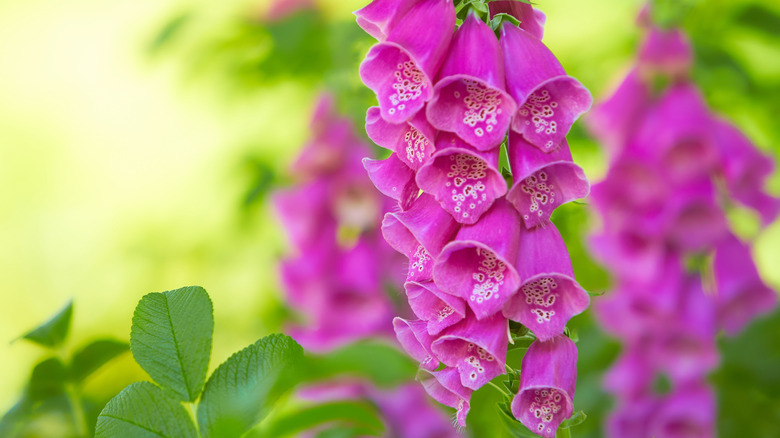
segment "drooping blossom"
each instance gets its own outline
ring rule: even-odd
[[[611,97],[598,104],[588,118],[590,131],[601,140],[610,156],[610,167],[604,180],[594,185],[590,200],[602,219],[600,228],[591,237],[591,250],[614,275],[614,289],[596,303],[596,312],[604,328],[623,342],[624,350],[604,379],[605,388],[619,400],[607,424],[608,436],[710,437],[715,435],[715,400],[706,378],[719,364],[716,336],[720,329],[733,336],[754,318],[775,308],[778,296],[761,281],[751,256],[749,245],[731,234],[726,216],[732,199],[755,211],[765,225],[773,221],[780,211],[780,201],[765,192],[764,183],[775,168],[771,160],[757,150],[737,128],[713,114],[689,76],[693,61],[691,45],[681,28],[661,29],[651,24],[647,8],[641,21],[648,31],[637,56],[636,65]],[[654,390],[654,383],[663,377],[672,386],[664,395]]]
[[[551,214],[559,205],[587,196],[590,187],[581,168],[574,164],[565,138],[572,124],[591,104],[590,94],[576,79],[567,75],[551,51],[542,43],[544,15],[529,4],[515,1],[489,2],[490,19],[505,13],[520,21],[519,25],[503,19],[496,34],[475,10],[466,10],[457,28],[451,0],[398,1],[376,0],[356,13],[359,25],[379,41],[369,51],[360,71],[364,83],[375,92],[379,105],[368,110],[365,129],[369,137],[391,153],[385,160],[363,162],[376,189],[395,201],[397,208],[385,214],[381,232],[390,246],[409,259],[405,293],[416,319],[395,318],[396,337],[410,356],[420,363],[419,379],[432,398],[455,409],[457,425],[465,428],[471,393],[505,372],[507,351],[512,340],[508,320],[524,324],[543,345],[566,345],[542,354],[549,363],[576,364],[576,347],[563,333],[568,320],[588,307],[589,295],[577,284],[565,244],[551,220]],[[562,404],[540,435],[553,436],[560,422],[571,415],[575,377],[568,375],[547,383],[565,392],[566,407]],[[543,372],[539,361],[522,362],[521,376],[529,365],[544,379],[552,378],[556,371]],[[508,164],[500,165],[502,152],[508,155]],[[516,412],[517,421],[524,421],[524,414]],[[506,184],[509,176],[515,181],[511,188]]]

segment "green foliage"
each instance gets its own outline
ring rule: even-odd
[[[198,420],[201,432],[205,437],[238,436],[249,429],[265,417],[281,394],[285,393],[297,383],[298,373],[297,366],[302,359],[303,349],[291,338],[284,335],[272,335],[264,338],[236,353],[214,371],[205,387],[201,401],[198,406]]]
[[[211,349],[213,326],[213,312],[211,302],[205,290],[199,287],[189,287],[162,293],[150,293],[142,298],[134,313],[131,334],[131,349],[136,362],[159,384],[172,391],[183,401],[195,401],[203,388],[207,373]]]
[[[58,347],[66,338],[68,334],[73,310],[73,303],[71,300],[64,308],[45,323],[22,336],[22,338],[38,344],[45,347]]]
[[[205,290],[199,287],[186,287],[171,291],[148,294],[141,299],[134,313],[131,334],[131,349],[136,360],[160,386],[150,382],[139,382],[130,385],[108,403],[97,418],[96,437],[111,437],[162,436],[167,437],[209,437],[240,436],[251,429],[266,416],[276,401],[300,381],[299,366],[303,357],[303,350],[290,336],[272,335],[261,339],[233,355],[217,368],[205,384],[213,332],[213,313],[211,301]],[[101,359],[111,352],[107,345],[101,344],[85,357]],[[196,423],[181,401],[191,402],[186,405],[197,417]],[[200,398],[196,411],[194,403]]]
[[[197,430],[184,406],[159,387],[149,382],[136,382],[126,388],[110,401],[99,415],[95,434],[95,438],[132,437],[170,437],[193,438],[198,436]]]
[[[352,436],[358,435],[363,436],[381,436],[384,431],[384,425],[378,417],[377,408],[369,402],[361,401],[336,401],[302,408],[288,413],[272,422],[266,427],[252,434],[251,438],[279,438],[291,436],[318,426],[330,424],[341,430],[349,430]]]
[[[381,387],[392,387],[413,379],[419,366],[405,354],[389,344],[373,341],[363,341],[354,343],[322,356],[309,356],[305,362],[305,372],[301,378],[312,381],[332,378],[337,376],[346,375],[361,377],[369,380]]]
[[[128,350],[128,344],[110,339],[99,340],[79,348],[68,359],[63,350],[67,340],[74,306],[70,301],[66,306],[45,323],[21,337],[47,349],[47,357],[35,365],[22,395],[18,401],[0,420],[0,436],[5,438],[35,436],[40,436],[39,428],[45,429],[52,422],[59,422],[64,436],[87,437],[90,433],[89,426],[98,415],[90,409],[96,402],[82,393],[81,384],[96,371],[112,359]]]
[[[127,343],[118,341],[111,339],[102,339],[93,342],[82,348],[73,355],[69,372],[71,380],[77,383],[81,382],[107,362],[125,352],[130,348]]]

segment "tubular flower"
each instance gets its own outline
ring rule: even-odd
[[[391,317],[395,313],[409,313],[406,307],[395,308],[385,292],[386,285],[403,279],[386,274],[397,269],[384,270],[389,265],[401,267],[404,261],[382,238],[379,222],[382,214],[394,208],[389,200],[378,195],[365,174],[364,167],[383,192],[401,205],[411,206],[412,200],[419,207],[425,199],[416,200],[419,191],[414,180],[414,171],[394,155],[384,161],[361,160],[369,151],[368,146],[356,138],[351,122],[335,113],[331,97],[323,96],[316,107],[311,125],[312,137],[292,165],[292,174],[303,181],[293,188],[277,191],[272,198],[288,236],[294,253],[280,263],[280,275],[287,303],[303,320],[286,330],[309,351],[325,352],[356,340],[368,337],[390,337],[394,327],[401,346],[430,369],[435,371],[438,361],[430,351],[434,336],[463,319],[466,314],[465,304],[459,299],[439,291],[430,280],[432,266],[422,276],[418,271],[412,276],[417,282],[407,287],[411,308],[424,320],[410,321]],[[298,396],[315,401],[365,399],[375,403],[386,424],[388,437],[400,436],[418,438],[459,436],[451,427],[446,416],[429,401],[423,388],[413,382],[393,390],[381,390],[366,382],[351,380],[330,382],[300,389]],[[400,212],[399,228],[419,231],[419,223]],[[437,208],[455,233],[456,222],[431,199],[430,206]],[[357,236],[351,241],[344,241],[343,235]],[[428,244],[425,233],[419,233],[418,237]],[[304,436],[315,436],[316,431],[308,431]]]
[[[729,197],[756,211],[765,225],[773,221],[780,211],[780,201],[764,192],[764,183],[775,167],[769,158],[757,151],[739,130],[711,113],[697,88],[688,77],[692,62],[692,50],[685,34],[679,28],[662,30],[649,25],[635,67],[611,97],[599,104],[588,119],[590,131],[600,139],[610,154],[611,167],[605,179],[594,186],[591,198],[604,226],[591,237],[593,253],[615,274],[615,289],[595,305],[601,325],[624,342],[624,352],[605,377],[604,386],[619,399],[607,428],[610,437],[639,436],[714,436],[714,398],[706,377],[719,363],[715,336],[720,329],[733,336],[754,318],[776,307],[777,295],[761,281],[750,254],[750,247],[731,234],[725,212],[730,206]],[[662,395],[653,391],[653,383],[660,376],[668,377],[672,392]],[[658,91],[652,84],[669,83]]]
[[[383,161],[365,160],[363,164],[377,189],[396,202],[397,208],[383,216],[382,233],[389,245],[410,260],[404,289],[416,320],[397,318],[393,322],[398,340],[420,365],[419,379],[432,398],[457,410],[456,423],[465,428],[471,393],[507,371],[506,356],[512,337],[510,326],[554,348],[543,355],[552,363],[576,364],[576,346],[562,335],[569,319],[587,308],[589,296],[576,282],[566,246],[550,218],[555,207],[587,195],[590,187],[581,168],[574,164],[565,137],[573,122],[591,105],[590,93],[575,79],[567,75],[554,55],[541,41],[545,16],[528,4],[515,1],[490,1],[489,14],[500,38],[475,10],[461,10],[462,21],[456,28],[453,1],[427,0],[393,2],[376,0],[356,13],[360,26],[379,40],[369,51],[361,67],[361,79],[375,92],[379,105],[367,110],[366,134],[392,153]],[[546,382],[554,387],[561,403],[552,420],[545,420],[542,436],[554,435],[559,423],[571,415],[575,379]],[[517,26],[498,14],[509,14],[521,23]],[[508,188],[509,169],[515,184]],[[514,415],[525,423],[525,412]],[[540,367],[541,361],[522,366]],[[509,161],[501,166],[502,152]]]
[[[532,343],[523,359],[520,388],[511,405],[513,414],[530,430],[545,438],[554,438],[558,427],[561,422],[572,415],[574,390],[576,385],[576,373],[577,351],[575,344],[566,336],[558,336],[544,342],[538,341]]]
[[[415,115],[432,96],[433,86],[432,81],[442,62],[450,43],[455,22],[454,4],[450,0],[421,0],[410,9],[390,32],[385,40],[372,47],[360,67],[360,75],[364,83],[376,93],[382,118],[392,123],[402,123]]]

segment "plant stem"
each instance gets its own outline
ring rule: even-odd
[[[488,381],[487,383],[492,386],[498,391],[502,394],[507,397],[511,397],[511,395],[498,386],[493,383],[493,382]]]
[[[72,412],[75,431],[77,436],[86,438],[88,436],[86,419],[81,401],[81,398],[76,387],[72,384],[67,384],[66,388],[66,392]]]
[[[565,428],[563,429],[558,429],[558,431],[556,434],[556,438],[570,438],[572,437],[571,432],[571,428]]]
[[[201,432],[199,428],[199,424],[197,418],[196,404],[193,402],[187,402],[183,404],[185,404],[187,408],[187,410],[193,422],[199,438],[200,436],[201,438]]]

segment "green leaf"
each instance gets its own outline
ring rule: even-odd
[[[206,291],[200,287],[194,286],[161,293],[150,293],[142,298],[135,310],[132,323],[130,346],[135,360],[158,384],[172,391],[184,401],[195,401],[203,388],[207,372],[211,348],[213,329],[213,317],[212,304]]]
[[[579,425],[583,423],[587,419],[587,415],[581,410],[576,412],[569,418],[560,423],[559,429],[568,429]]]
[[[65,339],[69,331],[73,308],[72,299],[67,305],[48,321],[42,325],[34,329],[22,336],[22,338],[33,342],[43,346],[53,348],[59,346]]]
[[[505,13],[499,13],[494,15],[490,22],[490,26],[493,31],[498,31],[501,24],[505,21],[509,22],[516,26],[520,26],[520,21],[515,17],[509,14]]]
[[[35,366],[32,372],[27,391],[27,395],[31,401],[39,401],[54,397],[65,392],[65,386],[67,379],[67,369],[60,359],[53,357],[41,362]]]
[[[520,438],[538,438],[538,436],[532,432],[521,423],[514,418],[509,410],[509,406],[505,405],[502,409],[499,409],[499,417],[501,418],[505,428],[511,437]]]
[[[338,401],[314,406],[310,406],[288,413],[272,422],[268,427],[264,427],[261,433],[255,436],[279,438],[289,436],[296,436],[301,432],[311,429],[318,425],[337,423],[339,428],[350,427],[360,429],[359,436],[380,436],[384,431],[384,425],[378,414],[376,407],[365,401]]]
[[[298,367],[303,357],[303,350],[290,336],[275,334],[263,338],[233,355],[217,368],[207,382],[198,409],[198,417],[201,433],[206,437],[239,436],[249,430],[266,416],[280,396],[295,385],[299,379]]]
[[[302,377],[308,381],[329,379],[341,375],[349,375],[355,377],[363,377],[382,387],[390,387],[414,379],[419,365],[412,361],[409,356],[387,343],[365,341],[351,344],[345,347],[322,356],[311,356],[306,358],[306,371]]]
[[[168,396],[166,392],[157,386],[149,382],[137,382],[130,385],[109,401],[98,417],[95,433],[95,438],[143,438],[172,437],[181,438],[198,437],[197,430],[188,413],[180,402]]]
[[[92,342],[74,354],[70,367],[70,374],[71,380],[77,383],[82,381],[87,377],[106,363],[117,356],[127,351],[129,347],[128,343],[110,339],[103,339]]]

